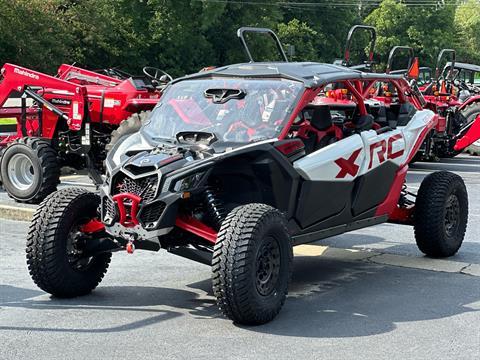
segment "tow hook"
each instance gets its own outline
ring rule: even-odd
[[[135,237],[134,235],[130,235],[127,243],[125,247],[127,253],[132,254],[134,253],[135,249],[134,240],[135,242]]]
[[[135,250],[135,246],[132,240],[129,240],[129,241],[126,246],[126,249],[127,253],[132,254],[133,254]]]

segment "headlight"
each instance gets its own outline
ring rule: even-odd
[[[187,176],[175,182],[174,187],[173,185],[173,190],[177,192],[181,192],[191,190],[198,186],[200,184],[203,179],[206,172],[204,171],[202,172],[197,172],[193,174]]]

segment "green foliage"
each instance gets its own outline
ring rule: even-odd
[[[291,61],[313,61],[317,59],[317,47],[316,49],[318,33],[303,22],[301,22],[297,19],[293,19],[286,24],[282,23],[278,25],[278,35],[281,41],[286,47],[286,52],[290,46],[293,46],[294,54],[290,58]]]
[[[456,6],[452,6],[456,1],[446,1],[447,5],[442,7],[437,8],[431,5],[417,6],[409,6],[405,3],[402,3],[395,0],[384,0],[377,9],[374,10],[366,17],[365,22],[376,27],[378,33],[377,46],[377,51],[382,55],[381,62],[385,64],[389,52],[391,48],[397,45],[404,45],[413,47],[416,55],[419,57],[422,66],[434,66],[437,55],[442,48],[450,48],[453,46],[455,30],[454,23]]]
[[[457,10],[455,16],[455,26],[457,30],[457,34],[456,49],[458,49],[458,54],[460,58],[467,62],[480,63],[480,3],[476,0],[469,0],[464,4],[460,5]]]
[[[66,31],[66,24],[56,11],[57,7],[57,1],[47,0],[12,0],[10,1],[0,1],[0,62],[11,62],[35,69],[53,71],[60,64],[70,58],[71,45],[73,39],[70,33]]]
[[[197,71],[206,66],[219,66],[230,63],[248,61],[236,34],[236,29],[244,25],[274,28],[284,44],[294,46],[295,53],[291,60],[332,62],[343,54],[347,32],[352,25],[362,23],[374,25],[377,29],[377,58],[383,65],[391,48],[396,45],[408,45],[413,46],[423,65],[433,66],[441,48],[457,48],[459,59],[480,63],[480,2],[476,0],[461,1],[445,0],[446,6],[422,5],[411,6],[412,1],[384,0],[377,6],[372,2],[356,0],[332,2],[324,0],[313,2],[307,7],[294,1],[260,0],[238,1],[182,0],[12,0],[0,2],[0,63],[11,62],[43,71],[52,72],[62,63],[74,62],[89,68],[118,67],[133,73],[140,73],[142,67],[148,65],[163,68],[175,76]],[[255,60],[278,60],[279,56],[271,38],[256,35],[247,37]],[[360,36],[355,40],[352,58],[358,63],[367,45],[367,37]],[[342,6],[348,3],[363,6]]]

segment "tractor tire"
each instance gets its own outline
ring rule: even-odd
[[[459,176],[453,173],[445,171],[441,171],[430,174],[422,181],[416,200],[414,216],[414,227],[416,242],[420,251],[431,257],[448,257],[454,255],[460,248],[464,239],[468,218],[468,197],[466,188],[463,179]]]
[[[19,202],[35,204],[40,203],[43,199],[56,190],[60,180],[60,165],[58,160],[56,151],[52,148],[48,142],[38,138],[32,138],[26,137],[18,140],[7,147],[3,153],[0,166],[0,172],[4,188],[10,197]]]
[[[478,116],[480,113],[480,102],[475,102],[465,107],[461,112],[461,113],[467,120],[467,122],[473,121],[477,115]]]
[[[465,108],[462,112],[462,115],[466,118],[468,122],[473,121],[476,116],[480,114],[480,103],[476,102],[478,103],[473,103]],[[480,141],[477,141],[468,147],[465,151],[470,154],[473,155],[480,155]]]
[[[127,119],[122,121],[117,129],[112,132],[110,142],[106,146],[106,150],[110,151],[117,142],[124,137],[138,132],[142,125],[147,119],[152,111],[141,111],[143,112],[133,114]]]
[[[285,301],[292,272],[292,261],[293,255],[292,242],[286,226],[286,221],[281,212],[267,205],[254,203],[238,207],[231,211],[222,224],[214,249],[212,261],[212,279],[213,291],[220,309],[225,315],[236,323],[248,325],[264,324],[272,320],[280,311]]]
[[[36,285],[41,289],[57,297],[68,298],[89,294],[100,283],[106,272],[110,263],[111,253],[105,253],[88,258],[81,256],[81,233],[78,227],[96,216],[100,200],[99,196],[84,189],[78,188],[66,188],[52,194],[44,200],[35,213],[27,234],[26,255],[29,272]]]
[[[480,140],[478,140],[475,142],[466,149],[466,152],[472,155],[478,156],[479,154],[480,156]]]

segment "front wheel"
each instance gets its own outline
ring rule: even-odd
[[[97,195],[80,188],[67,188],[54,193],[45,200],[36,211],[29,229],[26,248],[28,269],[33,280],[39,288],[57,297],[74,297],[90,293],[101,281],[109,266],[111,253],[104,253],[93,256],[85,256],[85,241],[89,240],[82,232],[82,226],[92,219],[96,217],[100,199]]]
[[[414,218],[414,224],[415,236],[418,248],[425,254],[432,257],[448,257],[454,255],[460,248],[464,238],[468,219],[468,200],[467,191],[463,179],[456,174],[445,171],[441,171],[430,174],[422,181],[416,200]]]
[[[213,291],[220,309],[224,314],[235,322],[240,324],[255,325],[269,322],[279,313],[285,301],[291,276],[293,255],[292,242],[287,229],[285,218],[278,210],[263,204],[249,204],[233,209],[223,222],[215,245],[212,263],[212,275]]]

